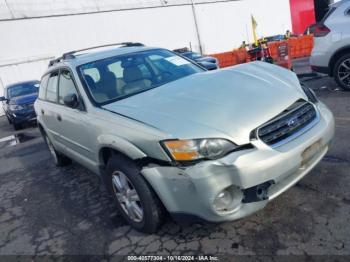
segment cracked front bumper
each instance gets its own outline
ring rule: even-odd
[[[215,222],[234,220],[247,216],[265,207],[267,203],[291,187],[306,175],[323,157],[327,151],[334,134],[334,122],[333,115],[325,105],[320,102],[317,106],[320,114],[320,120],[315,126],[295,139],[277,148],[271,148],[259,140],[252,142],[254,149],[234,152],[219,160],[202,162],[190,167],[182,168],[156,165],[144,167],[142,173],[156,192],[166,208],[172,214],[182,214],[200,218],[208,221]],[[271,181],[274,183],[267,190],[267,199],[254,201],[239,201],[235,208],[224,213],[217,213],[213,207],[214,200],[221,191],[231,187],[239,188],[243,198],[246,190]],[[312,153],[306,157],[304,153],[318,144]]]

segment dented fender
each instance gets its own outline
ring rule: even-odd
[[[107,147],[113,149],[122,153],[130,158],[134,160],[146,157],[146,154],[133,144],[129,141],[121,137],[114,135],[102,135],[98,137],[98,141],[99,145],[98,152],[103,148]]]

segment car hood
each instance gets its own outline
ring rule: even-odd
[[[34,103],[38,96],[37,92],[32,94],[30,94],[22,96],[15,97],[10,100],[10,104],[22,105],[23,104],[30,104]]]
[[[277,115],[299,99],[306,98],[300,87],[299,82],[294,73],[280,67],[261,62],[254,62],[214,71],[210,71],[191,75],[159,87],[104,106],[103,108],[143,122],[167,133],[169,138],[176,138],[183,139],[211,137],[221,137],[229,139],[239,145],[249,143],[249,136],[251,131]]]

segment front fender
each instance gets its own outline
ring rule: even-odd
[[[115,150],[129,157],[129,158],[134,160],[146,157],[147,155],[137,147],[129,141],[121,137],[114,135],[102,135],[98,137],[99,148],[98,153],[103,148],[110,148]]]

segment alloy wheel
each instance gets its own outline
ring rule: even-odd
[[[141,222],[143,218],[143,209],[140,200],[140,198],[135,188],[132,183],[123,172],[119,171],[115,171],[112,175],[112,180],[113,190],[116,197],[122,208],[129,218],[135,222]]]
[[[346,86],[350,87],[350,58],[349,58],[345,60],[339,65],[338,72],[338,76],[340,81]]]

